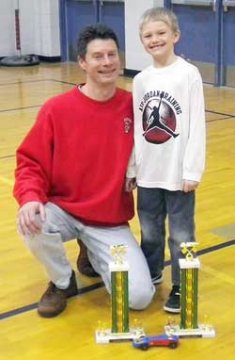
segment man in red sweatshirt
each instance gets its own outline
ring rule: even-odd
[[[116,87],[120,66],[117,37],[111,29],[100,24],[86,27],[80,34],[78,41],[78,61],[86,76],[86,82],[75,87],[71,90],[50,99],[44,104],[38,114],[35,124],[17,150],[17,165],[15,177],[14,195],[20,206],[17,217],[18,229],[30,250],[43,265],[50,280],[48,288],[39,301],[38,312],[42,317],[54,317],[65,309],[68,297],[75,295],[77,291],[75,274],[66,256],[63,242],[70,239],[79,238],[88,249],[88,256],[93,268],[102,278],[109,294],[111,290],[109,264],[112,259],[109,246],[123,244],[127,246],[126,260],[129,264],[129,307],[136,309],[144,309],[151,301],[155,291],[152,284],[147,264],[140,248],[129,228],[128,222],[134,215],[132,192],[125,191],[125,180],[127,167],[133,145],[133,119],[131,93]]]

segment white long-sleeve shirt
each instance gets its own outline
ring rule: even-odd
[[[135,123],[135,145],[133,157],[127,173],[129,177],[136,176],[138,186],[152,188],[161,188],[174,191],[182,189],[182,184],[183,180],[191,180],[199,182],[203,173],[205,164],[205,111],[203,89],[201,77],[197,68],[183,59],[179,57],[174,63],[168,66],[161,68],[157,68],[150,66],[135,76],[133,83],[134,113]],[[135,156],[135,172],[133,168],[133,159]]]

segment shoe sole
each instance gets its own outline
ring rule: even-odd
[[[163,308],[166,312],[173,313],[175,314],[180,313],[181,310],[178,308],[179,309],[170,308],[166,306],[163,307]]]
[[[163,279],[159,279],[161,280],[152,281],[153,286],[154,285],[158,285],[162,283],[163,283]]]
[[[50,312],[51,313],[40,312],[40,311],[38,308],[37,311],[40,316],[40,317],[47,318],[52,318],[57,316],[65,310],[66,306],[65,304],[65,308],[64,306],[61,310],[60,308],[57,312],[52,313]]]
[[[80,273],[81,274],[85,276],[93,278],[98,277],[99,277],[101,276],[97,273],[95,271],[92,267],[80,268],[82,267],[77,266],[78,270]]]
[[[155,285],[161,284],[163,281],[163,274],[161,277],[155,280],[152,279],[152,284]]]

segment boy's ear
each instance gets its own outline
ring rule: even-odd
[[[176,32],[175,34],[175,38],[174,43],[175,45],[180,39],[181,33],[180,32]]]

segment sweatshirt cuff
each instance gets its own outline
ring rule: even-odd
[[[134,165],[133,166],[129,166],[126,173],[126,177],[129,178],[135,178],[136,176],[136,169]]]
[[[36,201],[44,204],[44,203],[48,202],[48,200],[46,196],[39,196],[37,193],[33,192],[27,192],[27,193],[21,196],[19,200],[19,205],[22,206],[27,203],[29,202]]]
[[[200,172],[200,174],[198,173],[184,172],[183,177],[184,181],[185,180],[200,182],[201,180],[202,175]]]

